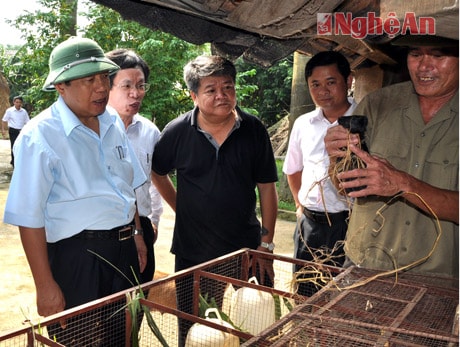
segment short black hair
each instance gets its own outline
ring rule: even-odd
[[[23,102],[23,97],[21,96],[14,96],[13,99],[13,104],[14,102],[14,101],[18,99],[22,101],[20,102]]]
[[[305,79],[307,80],[312,74],[314,68],[320,66],[337,65],[338,70],[346,81],[351,73],[350,65],[347,59],[340,52],[334,51],[322,51],[313,56],[307,63],[305,69]]]
[[[200,86],[200,82],[202,78],[212,76],[230,76],[235,84],[236,78],[236,69],[233,63],[229,60],[223,57],[215,55],[202,55],[187,63],[184,68],[183,76],[189,90],[195,93],[197,93]]]
[[[144,74],[145,82],[147,82],[150,73],[150,69],[145,61],[137,54],[133,50],[122,48],[116,49],[106,53],[105,56],[119,66],[120,70],[134,68],[140,68]],[[116,73],[109,76],[111,86],[115,77]]]

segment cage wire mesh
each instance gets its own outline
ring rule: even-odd
[[[286,315],[290,313],[294,307],[308,298],[295,294],[296,287],[293,281],[293,264],[298,263],[302,264],[309,262],[252,250],[242,250],[153,282],[149,286],[147,300],[143,302],[150,310],[169,346],[238,346]],[[274,282],[270,281],[268,277],[261,278],[257,264],[264,261],[273,262],[275,273]],[[143,327],[141,344],[151,346],[161,346],[153,335]],[[339,273],[341,269],[330,267],[331,271]]]
[[[31,327],[10,332],[0,336],[0,347],[20,346],[124,346],[126,338],[125,332],[126,316],[125,309],[126,303],[126,299],[125,295],[115,295],[72,309],[63,312],[49,319],[45,319],[41,322],[24,322]]]
[[[0,346],[128,346],[133,344],[132,330],[139,339],[139,346],[304,346],[458,346],[458,316],[458,280],[402,274],[397,277],[373,278],[376,272],[357,268],[341,269],[257,251],[245,249],[194,267],[142,285],[143,298],[137,299],[137,287],[62,313],[44,321],[0,336]],[[298,294],[293,268],[303,264],[310,268],[315,265],[320,272],[328,273],[332,281],[309,298]],[[260,278],[257,265],[261,261],[274,261],[275,281],[267,284],[266,278]],[[53,341],[54,325],[64,318],[69,323],[58,337],[62,344]],[[147,313],[129,312],[125,308],[133,304],[146,309]],[[134,321],[138,328],[132,326]]]
[[[337,277],[334,284],[321,290],[263,333],[247,341],[243,346],[450,346],[458,346],[458,280],[434,277],[401,274],[397,277],[380,278],[367,282],[377,272],[356,268],[349,268]]]
[[[247,327],[259,325],[258,330],[265,328],[274,320],[265,320],[265,325],[260,326],[260,322],[266,316],[275,317],[276,320],[287,314],[298,303],[304,301],[306,297],[295,294],[295,285],[293,285],[293,265],[307,263],[303,261],[267,253],[244,249],[197,266],[142,285],[142,290],[146,298],[139,301],[148,308],[149,314],[161,333],[163,345],[159,340],[149,325],[145,315],[139,315],[136,319],[139,325],[139,346],[182,346],[186,344],[192,347],[196,342],[192,340],[186,341],[189,329],[196,323],[212,328],[205,331],[205,337],[201,336],[198,345],[215,345],[215,331],[225,331],[229,335],[238,337],[238,345],[253,336]],[[38,338],[46,341],[39,346],[61,345],[52,341],[54,335],[49,336],[47,331],[63,318],[72,323],[58,337],[64,346],[68,343],[79,346],[123,346],[121,342],[124,337],[130,344],[131,325],[134,317],[126,312],[126,293],[136,292],[136,287],[130,290],[116,294],[62,313],[34,324],[34,328],[18,330],[12,334],[0,336],[0,346],[33,346],[32,342],[24,343],[27,338],[27,334],[33,331],[34,341]],[[229,320],[235,293],[244,288],[253,290],[252,302],[240,303],[237,312],[249,312],[230,328],[222,323]],[[256,265],[258,261],[274,262],[275,278],[274,283],[266,283],[269,287],[262,285],[268,278],[261,279]],[[264,297],[276,310],[275,314],[272,309],[261,311],[260,297]],[[207,308],[217,308],[221,319],[212,314],[205,320]],[[105,339],[107,334],[112,334],[113,342],[107,343]],[[256,282],[248,282],[253,277],[257,278]]]

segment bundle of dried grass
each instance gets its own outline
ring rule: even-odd
[[[337,158],[335,164],[331,165],[329,173],[332,181],[337,188],[341,181],[336,177],[339,173],[355,169],[365,168],[366,164],[350,150],[349,145],[343,149],[347,154],[343,157]],[[355,115],[338,118],[338,123],[348,130],[350,134],[358,134],[360,140],[357,146],[362,150],[369,151],[365,142],[365,133],[368,122],[367,116]],[[338,191],[342,194],[366,188],[363,186],[350,188]]]
[[[308,283],[314,286],[318,290],[328,285],[333,279],[335,275],[330,270],[328,266],[340,267],[341,263],[340,258],[343,258],[344,254],[343,247],[345,241],[337,241],[333,248],[331,249],[324,247],[317,249],[312,248],[307,245],[306,241],[301,239],[304,244],[313,258],[312,263],[304,266],[294,273],[292,287],[296,292],[300,283]]]

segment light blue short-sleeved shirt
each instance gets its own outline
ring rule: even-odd
[[[15,165],[4,213],[4,223],[33,228],[45,227],[47,242],[54,242],[70,237],[85,229],[100,230],[109,229],[132,222],[135,212],[135,194],[134,189],[143,184],[147,179],[130,145],[119,117],[105,112],[99,116],[100,135],[83,125],[60,96],[53,105],[26,124],[14,145]]]

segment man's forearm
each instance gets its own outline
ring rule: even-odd
[[[152,171],[151,174],[151,178],[152,182],[155,186],[162,197],[170,206],[175,212],[176,209],[176,191],[172,182],[168,175],[161,176],[157,174]]]
[[[45,232],[44,228],[31,228],[19,227],[22,244],[37,288],[53,280],[53,278],[49,264]]]
[[[260,199],[260,205],[262,221],[262,227],[266,229],[268,232],[264,239],[261,240],[269,243],[273,241],[278,208],[278,201],[277,196],[276,187],[274,183],[269,183],[265,184],[258,184],[258,187]]]
[[[401,186],[404,193],[404,197],[405,199],[430,215],[434,213],[439,219],[453,222],[457,224],[459,223],[459,191],[453,191],[437,188],[406,174],[406,184]]]

